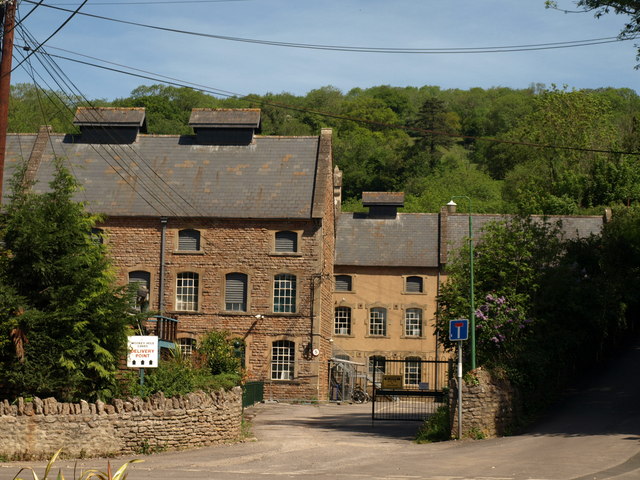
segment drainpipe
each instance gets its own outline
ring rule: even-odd
[[[159,297],[158,306],[160,314],[163,315],[164,313],[164,286],[165,264],[165,251],[166,233],[166,229],[168,218],[166,217],[160,217],[161,229],[161,241],[160,264],[160,272],[159,293]]]

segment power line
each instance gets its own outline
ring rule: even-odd
[[[49,56],[110,71],[179,87],[187,88],[205,93],[227,97],[236,97],[241,101],[294,111],[310,113],[329,118],[366,124],[379,127],[397,129],[424,134],[444,136],[469,140],[489,142],[503,144],[528,146],[528,147],[597,153],[633,155],[638,156],[640,152],[599,149],[554,145],[501,139],[448,133],[430,130],[411,126],[385,123],[341,115],[263,100],[259,98],[201,85],[145,71],[146,74],[136,73],[92,63],[64,56],[47,53]],[[141,71],[142,70],[91,57],[90,58],[109,64],[116,65],[133,70]]]
[[[172,216],[178,217],[182,216],[169,206],[156,191],[172,192],[195,212],[201,215],[201,212],[170,185],[150,166],[142,156],[129,145],[118,151],[112,144],[105,148],[113,151],[110,157],[118,167],[113,165],[109,159],[104,157],[96,147],[92,145],[92,149],[133,189],[154,211],[161,213],[122,175],[117,167],[123,170],[128,175],[139,179],[138,184],[148,195],[170,212]],[[77,91],[87,104],[92,104],[80,91],[53,60],[45,56],[42,60],[40,56],[36,56],[45,70],[63,93],[65,89],[56,78],[57,76],[65,84],[67,89]],[[118,159],[122,157],[127,157],[127,149],[142,162],[153,175],[149,175],[134,158],[129,157],[129,166],[124,165]],[[52,92],[56,95],[63,106],[73,114],[66,101],[62,99],[47,85]],[[21,28],[24,37],[29,37],[31,41],[35,41],[25,29]],[[139,172],[136,176],[130,170],[130,166],[138,168]],[[76,103],[73,97],[65,93],[70,104]],[[48,60],[50,68],[44,64],[43,60]],[[58,72],[55,76],[49,68]],[[188,211],[183,208],[183,212],[188,212],[186,216],[190,216]],[[47,54],[43,48],[40,53]],[[170,198],[171,194],[165,197]]]
[[[245,43],[304,49],[336,51],[360,53],[399,54],[472,54],[501,53],[570,48],[626,41],[634,39],[632,38],[606,37],[572,41],[490,47],[425,48],[364,47],[360,46],[332,45],[285,42],[220,35],[164,27],[119,19],[79,11],[80,15],[103,20],[156,30],[214,39]],[[49,8],[70,12],[71,10],[51,5],[43,4]],[[35,0],[22,0],[28,3],[35,3]]]
[[[176,6],[182,4],[214,3],[222,3],[241,2],[254,1],[252,0],[178,0],[174,1],[168,0],[151,0],[147,1],[126,1],[104,2],[91,2],[90,6],[99,6],[122,5],[141,5],[164,4],[170,4]],[[62,6],[67,5],[77,5],[77,3],[51,3],[50,5]]]
[[[13,72],[19,67],[29,58],[35,53],[54,36],[67,25],[70,20],[74,17],[87,2],[89,0],[83,0],[82,4],[78,6],[76,10],[71,12],[73,13],[44,41],[41,43],[34,49],[17,65],[12,68],[11,72],[4,73],[6,75]],[[42,2],[39,3],[42,4]]]

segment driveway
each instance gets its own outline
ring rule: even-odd
[[[238,444],[146,456],[143,463],[133,465],[128,480],[283,479],[398,479],[567,480],[640,480],[640,345],[609,365],[607,370],[599,373],[590,387],[577,391],[555,410],[551,416],[526,434],[496,439],[472,441],[468,440],[419,445],[412,442],[417,426],[415,422],[398,423],[382,422],[370,423],[370,405],[320,405],[261,404],[246,410],[253,419],[253,440]],[[17,471],[16,464],[0,464],[0,479],[11,479]],[[106,460],[84,461],[85,467],[105,468]],[[118,466],[127,459],[114,459],[112,463]],[[63,461],[60,466],[71,467],[73,462]],[[74,478],[67,469],[65,476]]]

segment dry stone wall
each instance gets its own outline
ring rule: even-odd
[[[462,399],[463,412],[462,433],[462,438],[488,438],[502,436],[512,432],[518,419],[518,400],[517,391],[507,380],[499,378],[482,368],[478,368],[470,373],[463,382]],[[457,391],[453,382],[452,384],[450,402],[451,408],[451,417],[453,421],[453,433],[457,436]]]
[[[232,442],[238,439],[241,432],[242,392],[239,386],[230,391],[221,391],[211,393],[197,392],[175,398],[165,398],[161,392],[145,400],[135,398],[116,400],[111,405],[100,402],[61,403],[52,398],[43,399],[35,398],[28,403],[21,398],[13,405],[6,401],[0,403],[0,455],[9,458],[45,458],[62,448],[64,453],[72,457],[100,456],[180,449]]]

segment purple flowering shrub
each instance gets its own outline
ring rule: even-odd
[[[488,293],[483,302],[475,311],[477,353],[484,364],[499,364],[513,357],[522,345],[522,340],[531,330],[532,319],[526,316],[516,294],[510,298],[496,293]]]

